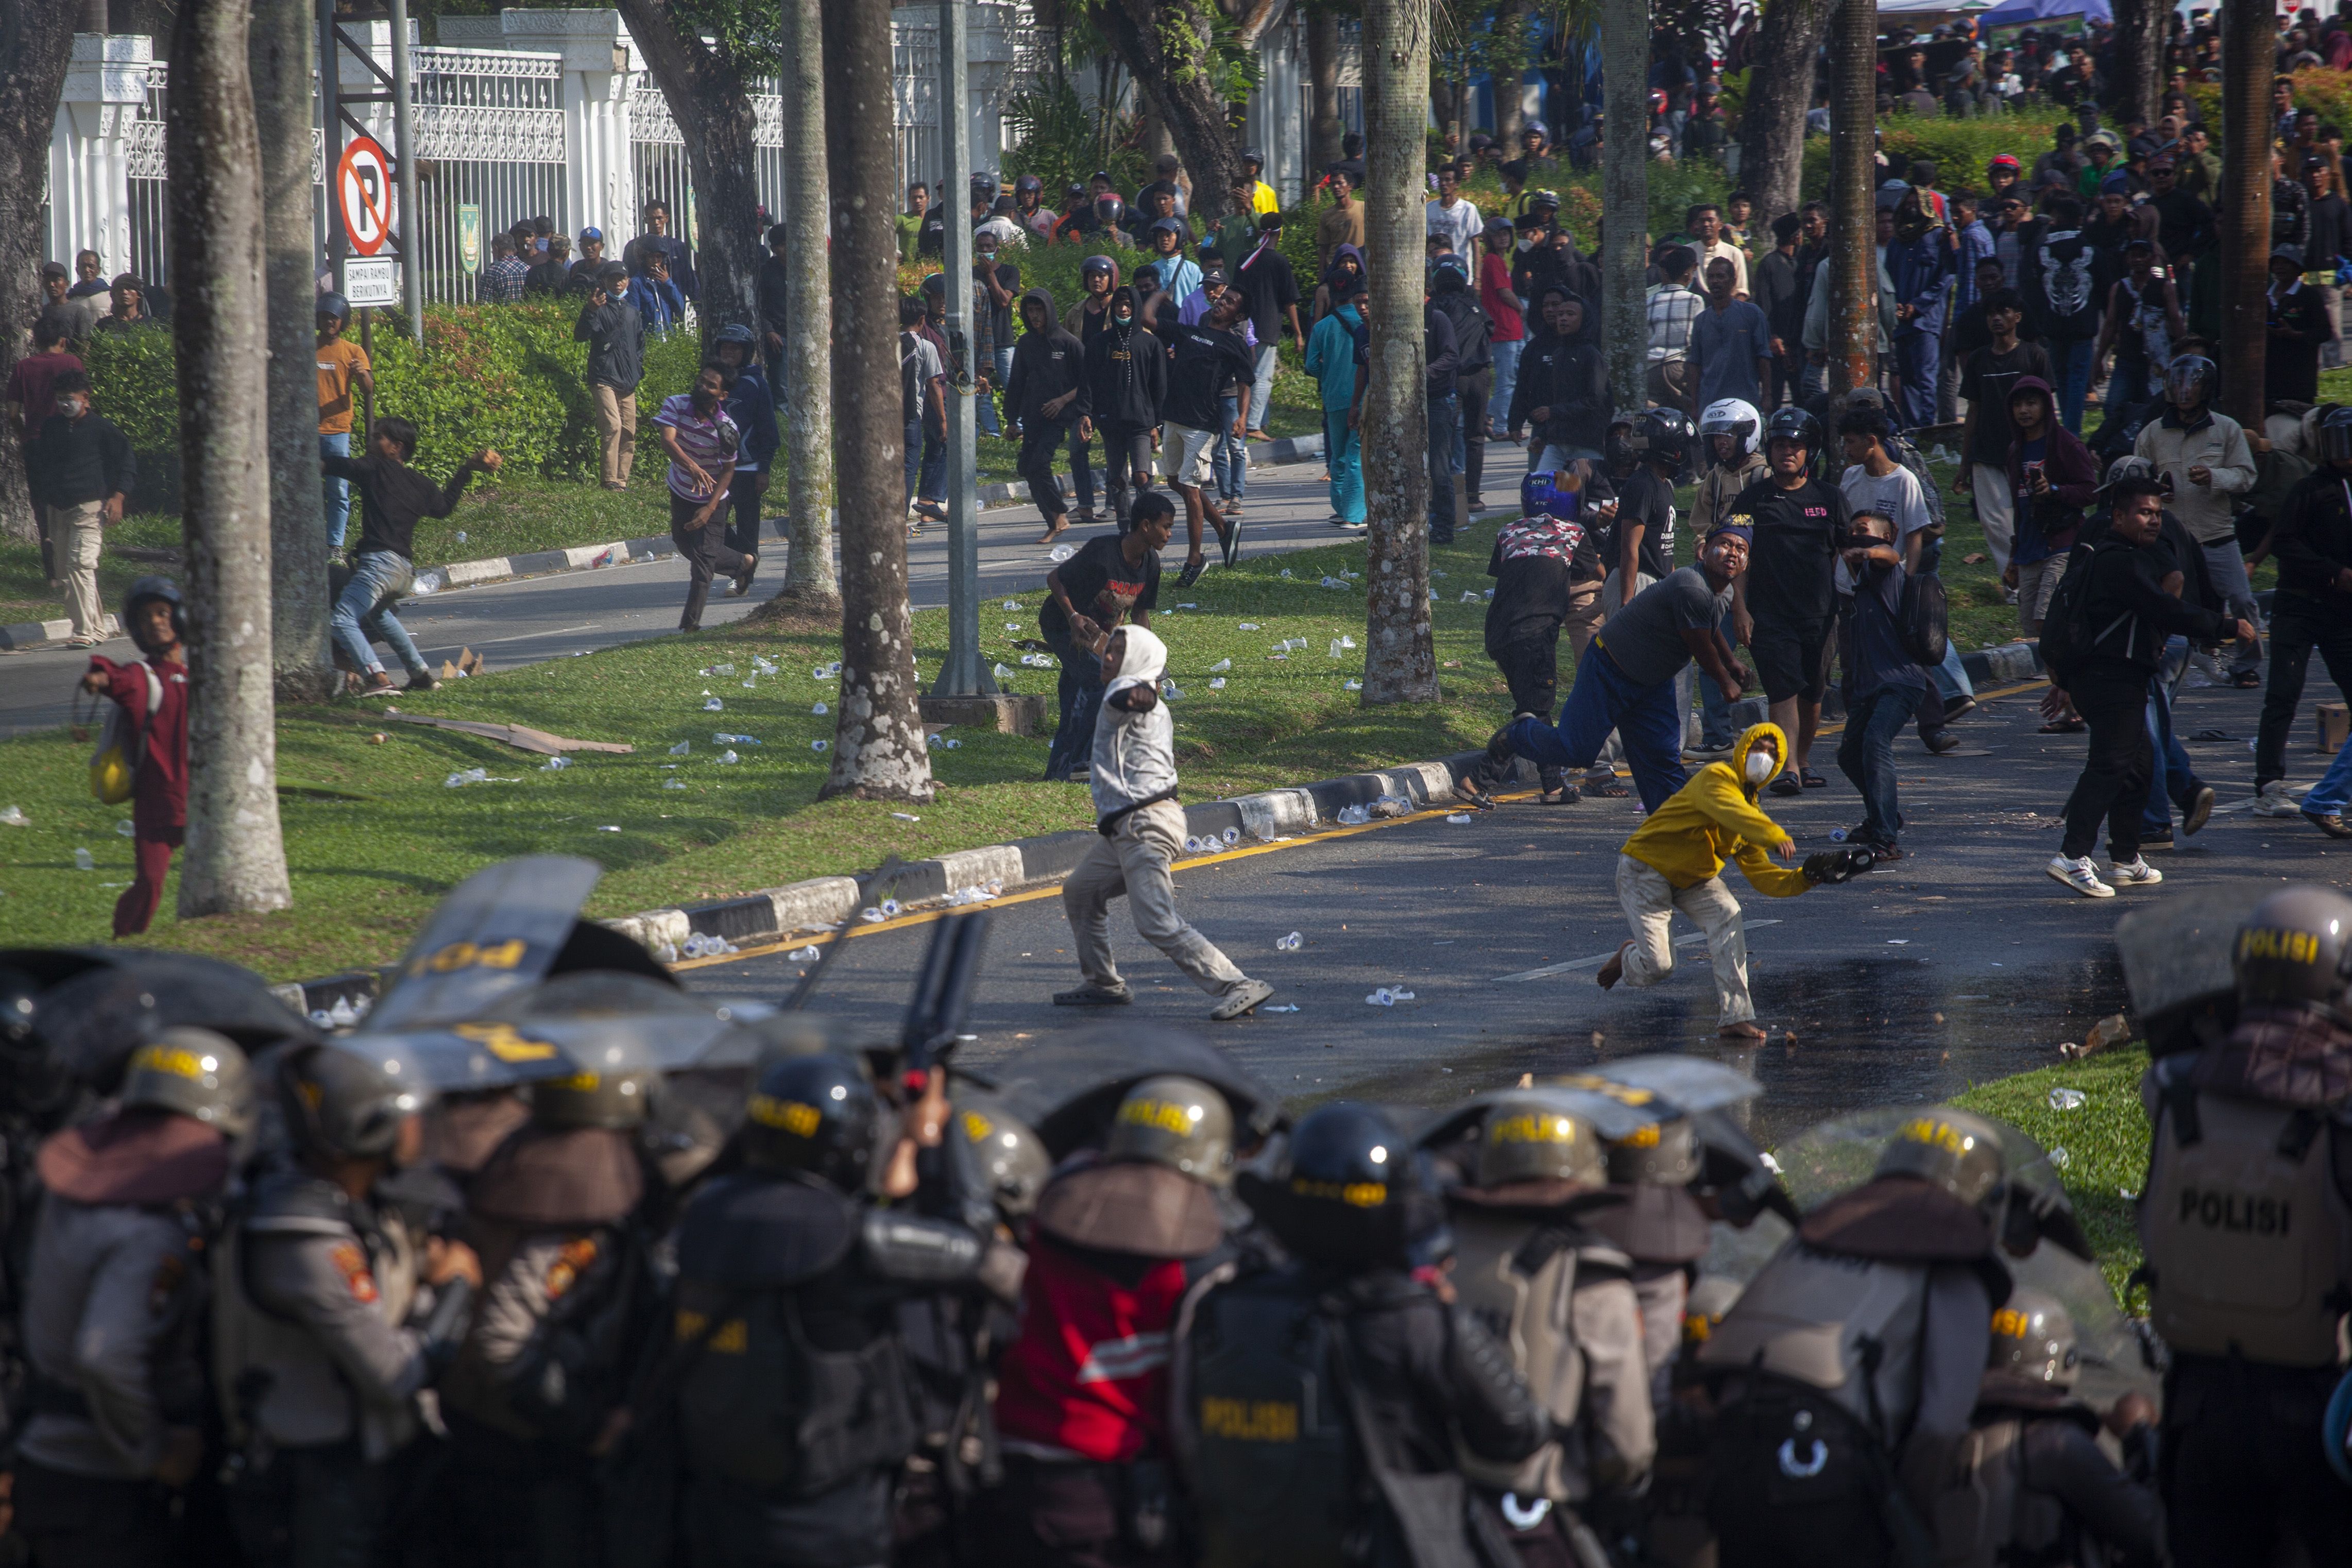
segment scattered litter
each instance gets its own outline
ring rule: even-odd
[[[621,827],[616,825],[606,825],[599,826],[596,830],[604,833],[618,833],[622,831]]]
[[[1220,660],[1210,668],[1212,673],[1225,671],[1232,669],[1232,660],[1228,658]]]
[[[1020,609],[1020,602],[1016,599],[1007,599],[1003,602],[1003,609],[1010,611],[1016,611]]]
[[[1456,824],[1468,824],[1474,820],[1472,815],[1465,813],[1454,813],[1447,816],[1445,819],[1448,823]]]
[[[1343,689],[1350,691],[1359,691],[1362,689],[1362,684],[1360,679],[1350,679],[1344,683]]]
[[[883,900],[880,909],[886,918],[895,918],[900,914],[903,906],[894,898]]]
[[[1349,585],[1345,579],[1327,575],[1321,578],[1319,585],[1328,589],[1343,589]]]
[[[821,700],[814,703],[811,711],[813,716],[826,716],[829,712],[828,705]]]
[[[744,689],[756,689],[756,680],[752,679],[746,679],[741,684]]]
[[[690,754],[690,741],[681,741],[669,749],[668,754],[675,756],[683,756]]]
[[[1007,622],[1003,624],[1003,629],[1008,632],[1019,632],[1021,628],[1021,623],[1017,622]]]
[[[919,822],[921,818],[916,815],[894,811],[890,815],[894,819],[910,822]]]
[[[1238,844],[1241,837],[1240,828],[1229,826],[1219,836],[1223,843],[1229,847]]]
[[[1365,824],[1371,819],[1370,807],[1361,803],[1343,807],[1337,815],[1337,819],[1340,824],[1351,826]]]
[[[467,531],[459,530],[454,533],[455,542],[460,544],[467,542],[468,537]]]
[[[1276,940],[1275,945],[1277,951],[1297,951],[1303,946],[1303,938],[1301,932],[1294,931]]]
[[[1372,817],[1384,819],[1400,817],[1412,815],[1416,807],[1408,796],[1384,793],[1370,803],[1370,811]]]
[[[1186,602],[1177,605],[1176,609],[1199,609],[1199,605],[1195,602]]]
[[[1909,939],[1888,939],[1887,945],[1909,945]]]
[[[1246,632],[1252,632],[1263,629],[1262,624],[1243,622],[1237,624],[1237,629]]]
[[[1162,693],[1164,700],[1171,701],[1181,700],[1185,696],[1181,689],[1175,686],[1172,681],[1163,682]]]
[[[1225,678],[1220,676],[1212,678],[1208,684],[1208,688],[1213,690],[1223,689],[1227,685]]]
[[[762,744],[756,737],[747,734],[715,731],[712,738],[715,744],[745,744],[757,746]]]
[[[474,784],[488,782],[487,769],[478,767],[450,773],[445,782],[445,787],[454,788]]]
[[[1288,580],[1293,578],[1293,572],[1287,568],[1282,568],[1278,574],[1281,579]]]
[[[1049,558],[1058,563],[1071,559],[1076,553],[1074,548],[1066,544],[1055,546],[1049,553]]]
[[[951,750],[960,748],[961,743],[960,740],[950,737],[941,736],[929,743],[931,750]]]
[[[2047,1156],[2051,1164],[2055,1168],[2063,1171],[2071,1164],[2071,1153],[2063,1145],[2052,1147],[2048,1152]]]
[[[121,819],[117,822],[115,830],[120,837],[136,837],[136,826],[131,819]]]
[[[1460,603],[1475,604],[1479,602],[1479,596],[1475,592],[1469,590],[1464,590],[1460,596]]]
[[[719,765],[730,765],[739,763],[740,760],[739,754],[731,749],[723,752],[716,760]]]
[[[564,771],[572,765],[569,758],[560,755],[551,758],[537,771],[551,772]]]
[[[819,956],[819,949],[813,944],[788,952],[787,960],[793,962],[814,962]]]
[[[711,697],[702,705],[705,711],[719,711],[723,710],[724,704],[722,700],[716,697]]]
[[[2189,738],[2198,742],[2214,742],[2230,741],[2237,738],[2224,729],[2208,727],[2198,731]]]
[[[1366,1004],[1386,1007],[1414,999],[1414,993],[1408,989],[1381,987],[1365,998]]]
[[[739,952],[740,949],[718,934],[706,936],[700,933],[689,933],[682,950],[685,957],[692,958]]]
[[[373,732],[369,739],[369,743],[379,745],[386,743],[387,738],[384,732]]]
[[[30,819],[18,805],[13,804],[4,808],[0,808],[0,825],[21,827],[30,826]]]
[[[1264,1013],[1294,1014],[1301,1010],[1297,1004],[1263,1005],[1257,1011]]]
[[[813,751],[820,753],[829,750],[830,741],[821,739],[811,742]]]
[[[753,670],[760,675],[773,676],[780,673],[779,667],[769,661],[762,656],[753,656],[752,664]]]
[[[1430,574],[1433,579],[1443,580],[1448,576],[1447,573],[1442,570],[1433,570]]]
[[[860,920],[866,923],[879,923],[886,918],[878,908],[868,906],[860,910]]]
[[[1002,895],[1002,884],[996,880],[984,884],[976,884],[950,891],[943,902],[951,907],[962,907],[992,900]]]
[[[1343,643],[1339,639],[1331,639],[1328,645],[1328,657],[1334,661],[1342,658],[1343,650]]]
[[[686,782],[674,777],[665,781],[663,786],[666,790],[677,790],[682,791],[688,788]]]
[[[2087,1102],[2087,1098],[2084,1092],[2074,1089],[2060,1087],[2050,1089],[2046,1098],[2051,1110],[2063,1112],[2081,1110]]]
[[[1354,649],[1358,646],[1351,635],[1343,635],[1339,640],[1339,646],[1344,649]]]
[[[993,665],[992,675],[997,680],[1002,681],[1013,679],[1017,672],[1000,662]]]
[[[733,676],[736,672],[736,667],[730,662],[718,664],[703,668],[699,673],[705,676]]]
[[[89,850],[84,847],[78,847],[73,851],[75,863],[78,869],[86,872],[95,870],[95,860]]]
[[[1483,591],[1482,598],[1491,601],[1495,596],[1496,590],[1491,586]]]

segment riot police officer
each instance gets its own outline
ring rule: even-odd
[[[298,1046],[279,1056],[275,1089],[292,1146],[291,1166],[265,1174],[226,1227],[213,1284],[215,1387],[232,1447],[228,1509],[247,1560],[260,1568],[367,1561],[381,1547],[399,1458],[420,1429],[415,1397],[456,1352],[479,1275],[478,1259],[464,1244],[433,1239],[421,1248],[394,1208],[375,1202],[377,1184],[420,1149],[422,1093],[385,1061],[336,1046]]]
[[[2320,887],[2298,886],[2273,893],[2255,907],[2235,938],[2238,1021],[2224,1043],[2158,1060],[2142,1083],[2151,1129],[2150,1164],[2137,1210],[2154,1326],[2173,1352],[2165,1396],[2161,1479],[2171,1551],[2182,1563],[2263,1563],[2286,1537],[2298,1540],[2314,1565],[2352,1564],[2352,1491],[2324,1461],[2319,1436],[2331,1388],[2340,1374],[2342,1322],[2352,1303],[2352,1122],[2345,1108],[2352,1076],[2352,900]]]
[[[660,1080],[656,1065],[634,1031],[615,1031],[575,1074],[530,1085],[528,1124],[499,1144],[470,1184],[466,1215],[487,1284],[440,1396],[453,1450],[446,1468],[444,1558],[460,1563],[579,1568],[599,1560],[590,1448],[620,1403],[653,1310],[644,1234],[636,1223],[647,1184],[637,1141]]]
[[[1569,1509],[1580,1509],[1599,1491],[1622,1494],[1636,1489],[1650,1467],[1656,1445],[1641,1306],[1632,1260],[1591,1224],[1591,1217],[1624,1207],[1624,1193],[1607,1190],[1601,1142],[1590,1122],[1533,1093],[1498,1098],[1481,1127],[1473,1181],[1448,1194],[1457,1255],[1450,1280],[1462,1303],[1496,1334],[1549,1421],[1549,1437],[1535,1453],[1515,1463],[1498,1464],[1465,1450],[1461,1468],[1482,1490],[1528,1568],[1598,1557],[1601,1548]]]
[[[23,1328],[31,1365],[26,1395],[31,1417],[16,1438],[15,1521],[43,1564],[161,1567],[183,1559],[173,1495],[196,1478],[204,1455],[202,1295],[207,1283],[203,1264],[236,1141],[249,1130],[252,1110],[246,1054],[232,1040],[206,1029],[168,1028],[133,1054],[115,1111],[58,1133],[43,1143],[36,1163],[48,1192],[37,1225]]]
[[[2111,1563],[2121,1568],[2155,1568],[2163,1557],[2159,1504],[2154,1489],[2155,1409],[2144,1395],[2126,1393],[2104,1416],[2074,1395],[2081,1362],[2073,1319],[2057,1299],[2039,1290],[2019,1287],[1991,1319],[1990,1358],[1969,1432],[1956,1447],[1936,1512],[1937,1561],[1948,1568],[1989,1568],[2019,1563]],[[2095,1440],[2103,1423],[2120,1441],[2129,1472],[2119,1471]]]
[[[1688,1117],[1647,1124],[1607,1143],[1606,1166],[1611,1189],[1626,1201],[1593,1210],[1590,1224],[1633,1260],[1633,1280],[1642,1306],[1645,1358],[1654,1402],[1662,1408],[1671,1393],[1674,1363],[1681,1343],[1685,1303],[1697,1261],[1706,1255],[1710,1240],[1708,1217],[1689,1188],[1703,1174],[1696,1130]]]
[[[883,1104],[857,1061],[832,1052],[781,1058],[760,1070],[740,1136],[743,1170],[712,1182],[689,1203],[679,1226],[672,1360],[686,1474],[690,1558],[709,1568],[788,1563],[798,1568],[863,1568],[889,1560],[892,1481],[919,1437],[916,1394],[895,1308],[905,1296],[974,1280],[982,1266],[983,1241],[963,1226],[875,1206],[866,1199],[871,1176],[889,1152]]]
[[[2008,1297],[2011,1282],[1995,1255],[2008,1205],[2006,1159],[1999,1131],[1981,1118],[1937,1105],[1903,1121],[1868,1182],[1816,1207],[1713,1330],[1697,1358],[1720,1384],[1709,1511],[1724,1568],[1843,1568],[1913,1560],[1929,1550],[1927,1521],[1951,1448],[1967,1431],[1988,1353],[1991,1311]]]
[[[1166,1564],[1176,1560],[1170,1510],[1167,1427],[1169,1337],[1188,1290],[1230,1257],[1219,1199],[1234,1177],[1234,1117],[1223,1096],[1198,1079],[1171,1075],[1144,1079],[1121,1100],[1099,1155],[1081,1154],[1054,1175],[1039,1197],[1032,1224],[1019,1333],[1001,1363],[995,1416],[1005,1453],[1006,1481],[994,1507],[998,1558],[1011,1568]]]
[[[1243,1173],[1236,1187],[1292,1259],[1254,1258],[1201,1296],[1173,1372],[1172,1436],[1199,1531],[1201,1568],[1334,1568],[1341,1563],[1459,1560],[1474,1544],[1463,1532],[1479,1528],[1456,1465],[1456,1438],[1480,1458],[1508,1465],[1534,1453],[1549,1434],[1546,1419],[1504,1352],[1434,1267],[1446,1248],[1443,1206],[1412,1143],[1381,1110],[1343,1100],[1318,1107],[1301,1119],[1270,1175]]]

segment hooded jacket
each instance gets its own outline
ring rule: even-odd
[[[1748,753],[1760,742],[1770,741],[1780,759],[1790,756],[1787,740],[1776,724],[1754,724],[1742,735],[1728,759],[1706,764],[1649,817],[1622,846],[1622,853],[1655,869],[1676,889],[1697,886],[1718,875],[1727,861],[1736,861],[1750,885],[1766,896],[1785,897],[1803,893],[1811,885],[1799,868],[1775,866],[1767,849],[1791,837],[1759,807],[1758,785],[1748,783],[1745,770]]]
[[[1090,412],[1082,343],[1056,321],[1049,290],[1034,287],[1023,294],[1016,309],[1024,330],[1015,346],[1013,365],[1006,384],[1006,404],[1013,417],[1024,424],[1047,417],[1043,412],[1044,405],[1074,391],[1077,396],[1053,418],[1067,424]],[[1042,331],[1029,327],[1025,308],[1034,300],[1042,307],[1045,327]]]
[[[1357,245],[1343,242],[1335,248],[1319,281],[1312,303],[1312,310],[1317,320],[1336,312],[1349,298],[1353,280],[1364,277],[1362,252]],[[1352,268],[1342,264],[1352,263]]]
[[[1451,323],[1455,336],[1458,375],[1469,375],[1493,368],[1490,345],[1492,324],[1475,293],[1450,268],[1441,269],[1433,282],[1430,305]]]
[[[1095,423],[1124,431],[1147,431],[1159,423],[1159,407],[1165,395],[1169,359],[1163,344],[1136,320],[1122,328],[1113,317],[1084,350],[1088,410]]]
[[[1098,825],[1107,833],[1109,821],[1151,801],[1173,798],[1178,781],[1173,752],[1172,719],[1164,700],[1138,713],[1112,701],[1119,693],[1134,687],[1157,688],[1166,666],[1166,645],[1150,629],[1130,626],[1119,629],[1127,643],[1119,673],[1108,682],[1097,717],[1091,754],[1091,794]]]
[[[2029,374],[2019,376],[2011,388],[2011,399],[2024,392],[2039,393],[2044,402],[2044,473],[2053,488],[2050,495],[2032,501],[2028,511],[2018,518],[2020,542],[2030,552],[2032,536],[2039,536],[2041,555],[2020,552],[2021,563],[2028,564],[2070,549],[2081,524],[2084,509],[2092,505],[2100,477],[2097,457],[2058,420],[2053,389],[2042,378]],[[2009,486],[2012,496],[2023,491],[2023,440],[2013,434],[2006,461]]]
[[[1318,380],[1321,406],[1327,416],[1343,413],[1352,405],[1356,378],[1356,333],[1361,320],[1354,305],[1344,305],[1319,319],[1310,332],[1305,361],[1306,372]]]
[[[1597,313],[1590,300],[1580,300],[1583,321],[1575,334],[1561,337],[1544,325],[1524,349],[1511,403],[1505,418],[1506,428],[1517,429],[1532,423],[1535,410],[1547,409],[1549,416],[1533,431],[1547,445],[1579,447],[1597,453],[1603,449],[1611,412],[1606,367],[1600,353]],[[1531,310],[1529,321],[1541,321],[1539,300]]]

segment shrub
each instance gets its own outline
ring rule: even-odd
[[[1984,171],[1991,158],[2004,152],[2015,155],[2029,172],[2035,159],[2053,146],[2054,127],[2072,119],[2052,108],[1976,118],[1920,117],[1898,113],[1881,121],[1883,150],[1896,164],[1898,178],[1912,161],[1924,158],[1937,163],[1939,187],[1947,191],[1966,189],[1980,192],[1986,188]],[[1831,176],[1831,137],[1809,136],[1803,153],[1801,189],[1808,199],[1827,199]]]
[[[572,479],[593,474],[596,454],[590,397],[584,381],[586,346],[571,339],[578,305],[549,302],[513,306],[428,307],[425,316],[427,342],[422,358],[396,311],[380,313],[372,337],[376,414],[408,417],[419,426],[418,463],[429,472],[446,472],[482,447],[493,447],[524,471]],[[95,337],[87,353],[96,404],[121,426],[142,458],[168,469],[178,449],[178,415],[173,339],[168,330],[160,328]],[[689,387],[699,358],[698,338],[688,331],[646,345],[646,376],[637,395],[646,416],[661,398]]]
[[[2316,111],[2322,119],[2342,129],[2352,129],[2352,75],[2324,67],[2307,67],[2292,73],[2295,108]],[[2222,89],[2218,82],[2191,82],[2185,89],[2194,113],[2210,132],[2217,152],[2222,138]]]

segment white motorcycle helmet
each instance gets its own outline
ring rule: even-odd
[[[1757,451],[1762,419],[1758,410],[1744,399],[1724,398],[1709,404],[1703,412],[1698,431],[1704,439],[1721,435],[1735,437],[1738,441],[1738,460],[1743,460]],[[1707,458],[1713,460],[1711,438],[1708,442]]]

